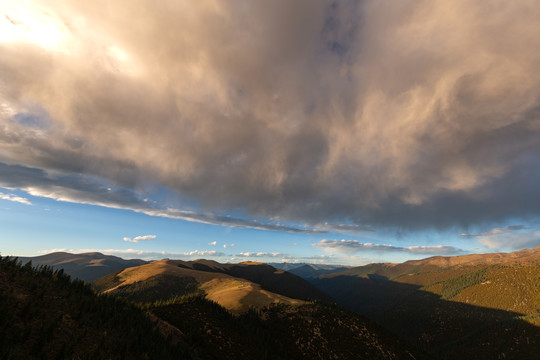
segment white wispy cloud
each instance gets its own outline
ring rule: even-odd
[[[362,243],[357,240],[332,240],[324,239],[319,242],[311,245],[330,252],[345,253],[369,251],[382,252],[398,252],[414,254],[439,255],[454,255],[463,253],[463,250],[450,246],[443,245],[429,246],[415,246],[401,247],[388,244],[384,244]]]
[[[137,243],[141,241],[144,241],[154,239],[158,236],[155,235],[145,235],[141,236],[137,236],[133,238],[125,237],[124,236],[123,241]]]
[[[208,256],[213,257],[224,256],[227,255],[223,253],[218,251],[213,250],[209,251],[207,250],[201,251],[197,250],[193,250],[193,251],[182,253],[180,253],[186,256]]]
[[[290,257],[290,255],[286,255],[282,253],[278,252],[242,252],[236,255],[236,256],[240,257],[261,258],[265,257],[268,258],[274,258],[279,257],[283,258],[286,257]]]
[[[54,200],[75,203],[96,205],[111,208],[129,210],[147,215],[181,220],[206,224],[230,227],[248,228],[266,231],[278,231],[309,234],[324,233],[328,231],[305,226],[300,227],[285,225],[270,221],[264,222],[247,218],[240,218],[224,215],[171,208],[161,208],[159,204],[140,196],[137,191],[129,188],[106,186],[106,179],[93,177],[89,178],[73,174],[50,174],[42,169],[28,167],[16,165],[8,165],[0,162],[0,186],[20,189],[33,196],[49,198]]]
[[[267,259],[269,259],[265,261],[272,262],[276,262],[299,263],[301,262],[316,263],[320,264],[332,262],[333,263],[339,263],[342,259],[335,257],[334,254],[318,255],[300,256],[302,255],[294,255],[278,252],[242,252],[237,254],[230,258],[230,262],[239,262],[244,261],[248,259],[252,259],[256,261]]]
[[[498,250],[516,250],[526,248],[532,248],[540,246],[540,230],[532,230],[523,225],[511,225],[505,227],[493,228],[487,231],[479,233],[463,233],[459,235],[462,237],[468,237],[476,239],[481,244],[489,249]]]
[[[215,246],[217,243],[217,241],[213,241],[209,243],[208,244],[208,245]]]
[[[29,199],[15,195],[16,194],[9,194],[1,193],[0,191],[0,199],[16,202],[28,205],[32,205],[31,201]]]

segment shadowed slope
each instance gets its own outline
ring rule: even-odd
[[[379,278],[418,286],[425,290],[441,296],[442,298],[492,308],[518,312],[522,315],[529,316],[531,322],[540,325],[540,317],[534,317],[540,310],[540,247],[510,253],[474,255],[451,257],[433,257],[425,259],[408,261],[401,264],[372,264],[350,269],[340,273],[321,276],[320,280],[342,277],[356,277],[374,279]]]
[[[307,280],[311,282],[311,280],[320,276],[329,274],[338,273],[344,271],[343,267],[336,268],[332,268],[318,267],[316,265],[308,264],[303,265],[303,266],[287,270],[290,273],[300,277]]]
[[[369,317],[408,340],[414,341],[435,356],[443,358],[510,358],[521,359],[536,358],[540,343],[540,264],[537,260],[540,248],[506,254],[493,254],[451,257],[436,257],[420,260],[408,261],[402,264],[373,264],[348,270],[340,273],[322,276],[314,281],[317,286],[333,296],[341,304]]]
[[[368,278],[344,276],[319,279],[318,284],[321,288],[333,294],[340,304],[369,318],[393,332],[400,337],[413,343],[437,358],[446,359],[467,359],[492,358],[533,359],[537,357],[540,346],[540,328],[522,320],[521,313],[485,308],[455,301],[444,300],[437,294],[421,290],[420,286],[385,280],[378,278]]]
[[[382,330],[366,319],[336,306],[317,303],[310,303],[298,306],[291,306],[276,304],[240,316],[234,317],[200,298],[192,297],[162,305],[155,305],[149,309],[155,314],[181,329],[190,328],[189,335],[193,342],[201,345],[195,350],[200,358],[215,359],[397,359],[428,359],[409,344],[399,340],[392,335]]]

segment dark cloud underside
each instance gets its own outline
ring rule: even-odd
[[[32,187],[30,178],[42,178],[46,187],[79,194],[77,199],[113,203],[120,206],[141,208],[141,194],[155,186],[170,189],[170,200],[195,202],[201,213],[240,211],[256,217],[347,227],[393,226],[412,228],[466,225],[540,213],[539,161],[540,155],[540,44],[536,38],[540,30],[540,6],[534,1],[404,1],[389,3],[377,1],[282,1],[258,2],[253,1],[146,2],[125,1],[35,2],[29,15],[7,9],[8,26],[32,28],[31,17],[40,15],[64,34],[55,46],[28,41],[0,42],[0,160],[3,164],[0,181],[22,188]],[[106,198],[89,193],[95,179],[103,182],[100,192],[110,186],[120,190]],[[213,222],[226,222],[226,217],[214,216]]]

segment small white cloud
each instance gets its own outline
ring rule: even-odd
[[[227,248],[227,245],[225,244],[224,243],[223,248]]]
[[[144,241],[157,238],[156,237],[156,235],[146,235],[142,236],[138,236],[134,238],[124,237],[123,240],[127,242],[132,242],[137,243],[141,241]]]
[[[230,244],[229,247],[234,247],[236,245],[234,244]]]
[[[215,241],[208,243],[208,245],[214,246],[218,243]]]
[[[28,205],[32,205],[31,201],[29,199],[17,196],[18,195],[10,194],[0,193],[0,199],[16,202]]]

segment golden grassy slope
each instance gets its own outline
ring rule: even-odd
[[[455,279],[472,274],[479,271],[483,271],[482,280],[469,286],[465,286],[447,299],[472,305],[514,312],[528,316],[527,321],[536,325],[540,325],[540,315],[535,317],[540,311],[540,265],[528,266],[507,265],[469,266],[460,265],[432,272],[404,275],[393,280],[398,282],[423,286],[424,290],[443,296],[445,286],[449,286]]]
[[[287,305],[298,305],[306,303],[305,301],[290,298],[285,296],[261,289],[260,285],[242,279],[230,278],[217,278],[204,283],[200,287],[206,294],[206,298],[219,304],[227,309],[234,314],[239,314],[247,312],[250,307],[261,308],[273,303],[281,303]]]
[[[508,253],[478,254],[460,256],[446,257],[437,256],[419,260],[413,260],[398,264],[371,264],[361,267],[350,269],[340,273],[325,276],[321,278],[330,278],[342,276],[354,276],[364,278],[369,278],[374,274],[385,277],[394,282],[419,286],[426,291],[439,295],[444,299],[494,309],[509,311],[523,315],[527,321],[536,325],[540,325],[540,247]]]
[[[161,260],[135,267],[126,269],[117,274],[120,283],[116,286],[103,292],[113,292],[119,287],[133,284],[137,282],[142,282],[156,276],[165,275],[170,275],[180,277],[193,277],[198,283],[202,284],[215,278],[228,277],[228,275],[220,273],[212,273],[177,267],[172,260]]]
[[[216,302],[230,311],[235,314],[240,314],[248,311],[250,307],[260,308],[273,303],[280,303],[288,305],[297,305],[305,303],[304,301],[291,298],[268,291],[262,289],[260,285],[244,279],[217,272],[211,272],[201,271],[180,267],[178,266],[179,262],[170,260],[161,260],[136,267],[125,269],[116,275],[118,281],[117,285],[103,292],[114,294],[117,290],[161,276],[172,276],[180,278],[191,278],[195,280],[199,289],[205,293],[206,298]],[[171,293],[171,298],[175,295]]]
[[[507,253],[472,254],[471,255],[453,256],[449,257],[437,256],[419,260],[411,260],[404,263],[404,264],[417,265],[433,265],[445,268],[461,265],[462,266],[473,266],[482,264],[487,265],[493,264],[504,265],[531,265],[540,263],[540,246],[532,249],[524,249],[524,250]]]
[[[503,266],[505,267],[496,267],[486,273],[486,280],[480,284],[475,285],[465,289],[451,300],[492,308],[516,312],[526,315],[540,312],[540,266],[515,267]]]

